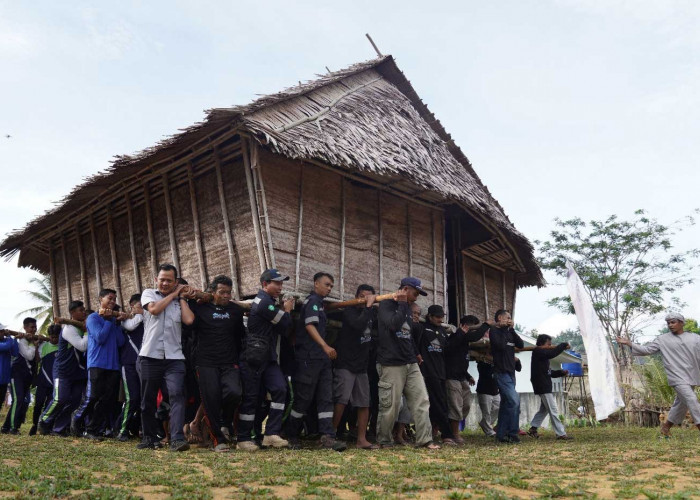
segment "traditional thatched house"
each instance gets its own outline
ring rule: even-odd
[[[104,286],[117,288],[120,302],[152,283],[153,270],[159,262],[173,262],[192,284],[201,285],[219,272],[233,276],[237,298],[255,295],[261,270],[274,265],[293,277],[290,286],[301,292],[309,291],[312,273],[323,269],[337,276],[334,298],[351,298],[358,283],[369,282],[385,292],[394,290],[403,275],[416,275],[430,292],[425,301],[447,305],[452,320],[466,311],[483,317],[504,306],[513,307],[517,287],[544,284],[529,241],[516,230],[474,171],[470,163],[416,93],[390,55],[338,71],[243,106],[209,110],[204,121],[135,156],[120,156],[109,169],[92,177],[72,191],[59,206],[8,236],[0,246],[0,255],[9,258],[19,252],[19,264],[51,275],[55,313],[65,313],[69,299],[81,298],[95,308],[98,289]]]

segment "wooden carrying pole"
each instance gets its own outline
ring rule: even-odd
[[[341,302],[334,302],[326,303],[324,307],[325,311],[330,311],[341,308],[348,307],[352,307],[364,304],[366,304],[366,299],[362,298],[357,299],[353,299]],[[379,302],[383,300],[394,299],[396,293],[388,293],[390,294],[379,295],[375,297],[375,302]]]

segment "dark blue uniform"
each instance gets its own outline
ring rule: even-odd
[[[35,364],[34,360],[28,360],[22,355],[21,346],[18,355],[12,359],[10,389],[12,397],[12,402],[2,428],[2,432],[17,431],[24,421],[30,401],[30,391],[34,372]],[[27,341],[21,340],[17,343]]]
[[[333,413],[332,390],[332,365],[331,361],[320,345],[312,339],[306,329],[306,325],[314,325],[323,339],[325,339],[327,318],[323,308],[323,298],[313,292],[307,297],[302,307],[296,334],[296,367],[293,379],[294,395],[294,400],[289,420],[288,436],[293,439],[298,437],[306,412],[315,400],[318,413],[318,429],[320,434],[334,437],[335,433],[332,423]]]
[[[58,346],[45,341],[40,346],[39,350],[40,354],[40,364],[38,372],[35,379],[35,384],[36,388],[34,409],[32,417],[33,425],[33,431],[35,432],[41,414],[51,402],[53,390],[53,367]]]
[[[141,383],[136,367],[136,363],[143,339],[144,329],[143,321],[134,330],[129,331],[124,330],[126,341],[120,349],[120,360],[122,367],[121,372],[125,398],[123,406],[115,425],[114,434],[121,434],[127,437],[130,430],[134,436],[138,436],[138,430],[140,426],[140,419]]]
[[[64,331],[68,328],[76,328],[74,327],[64,326],[59,337],[58,349],[54,360],[53,371],[54,384],[52,401],[40,417],[40,429],[42,433],[54,432],[60,434],[67,434],[72,412],[79,404],[86,384],[87,376],[85,353],[80,351],[64,338]],[[78,330],[80,335],[85,336],[84,332]]]
[[[239,409],[238,442],[250,441],[256,413],[267,390],[270,394],[272,399],[265,431],[266,435],[280,435],[287,391],[287,383],[278,363],[276,350],[279,334],[286,334],[292,323],[290,314],[276,306],[274,299],[261,289],[252,304],[247,326],[248,333],[244,341],[240,365],[240,371],[243,388],[243,399]],[[259,359],[249,360],[250,354],[248,343],[256,339],[266,339],[269,344],[268,352]]]

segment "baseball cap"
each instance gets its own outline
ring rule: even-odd
[[[444,317],[445,313],[443,307],[439,305],[431,305],[428,309],[428,315],[430,315],[436,317]]]
[[[289,276],[284,276],[275,268],[265,270],[260,277],[260,282],[281,281],[285,281],[289,280]]]
[[[400,287],[410,286],[418,290],[419,294],[423,296],[427,296],[427,292],[425,292],[421,286],[421,282],[420,279],[413,277],[404,277],[400,283]]]

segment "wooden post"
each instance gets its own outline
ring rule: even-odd
[[[120,277],[116,249],[115,238],[114,234],[111,207],[107,206],[107,224],[112,267],[114,283],[115,289],[117,293],[117,303],[123,306],[123,295],[121,289]]]
[[[511,317],[514,317],[515,313],[515,309],[517,292],[517,274],[514,273],[513,282],[513,297],[511,309],[510,314],[511,312]]]
[[[144,202],[146,213],[146,220],[150,252],[150,265],[149,288],[154,283],[156,270],[158,268],[157,253],[153,227],[151,206],[150,199],[150,193],[149,182],[144,182]]]
[[[482,272],[483,292],[484,292],[485,314],[488,319],[489,316],[489,308],[488,295],[486,283],[486,277],[485,266],[483,263],[481,264]]]
[[[378,191],[378,230],[379,234],[378,257],[379,279],[379,294],[383,293],[384,288],[383,277],[383,234],[382,211],[382,191]]]
[[[256,191],[260,197],[258,208],[262,211],[261,215],[264,222],[264,226],[267,243],[267,248],[269,256],[268,262],[272,268],[276,268],[276,264],[274,254],[274,247],[272,239],[266,200],[263,177],[258,155],[258,144],[252,140],[251,145],[251,172],[253,176],[254,184]]]
[[[54,317],[60,316],[60,312],[58,290],[56,273],[54,255],[54,249],[53,244],[51,239],[49,239],[49,262],[50,268],[51,290],[51,295],[53,314]]]
[[[167,174],[166,172],[162,177],[164,197],[165,201],[167,219],[170,245],[173,259],[173,265],[177,268],[178,273],[182,273],[179,263],[177,244],[175,233],[169,185]]]
[[[462,301],[461,305],[464,315],[468,314],[467,282],[465,269],[466,265],[464,255],[462,252],[463,245],[462,240],[461,222],[457,218],[457,242],[458,264],[459,268],[456,274],[462,278],[459,285]]]
[[[199,221],[196,193],[193,177],[193,169],[192,162],[189,160],[187,167],[189,190],[194,229],[194,235],[195,245],[199,267],[202,289],[206,288],[208,284],[208,279],[201,238],[201,231]]]
[[[234,251],[234,246],[227,205],[222,175],[221,162],[219,155],[219,149],[215,146],[213,154],[215,165],[215,170],[221,211],[222,213],[229,260],[230,274],[233,284],[232,290],[234,299],[240,299],[240,294],[237,273],[236,259]]]
[[[506,273],[504,270],[502,273],[502,295],[503,309],[507,309],[506,287]]]
[[[77,248],[80,269],[81,283],[82,299],[85,305],[89,307],[89,291],[86,274],[85,264],[84,260],[82,243],[79,228],[80,227],[76,224],[74,229],[76,234]]]
[[[413,276],[413,258],[412,235],[412,228],[411,209],[411,205],[408,203],[406,203],[406,213],[408,233],[408,276]]]
[[[296,251],[295,272],[295,291],[299,292],[300,282],[300,259],[302,239],[303,211],[303,198],[304,176],[304,165],[301,163],[300,172],[299,202],[298,213],[298,227]]]
[[[446,244],[447,246],[446,237],[446,216],[444,212],[443,212],[441,220],[441,237],[443,253],[442,252],[443,272],[443,304],[446,317],[449,317],[448,288],[447,285],[447,263]],[[458,302],[457,305],[458,308]]]
[[[469,314],[469,306],[468,295],[469,285],[467,279],[467,262],[463,254],[461,254],[462,270],[462,274],[464,286],[464,315]]]
[[[344,289],[345,285],[344,278],[345,254],[346,224],[346,195],[345,180],[343,176],[340,176],[341,184],[341,231],[340,254],[340,271],[339,275],[340,285],[340,300],[344,300]]]
[[[244,168],[249,196],[251,211],[260,267],[261,272],[264,271],[267,265],[263,248],[262,237],[259,221],[259,214],[257,206],[256,197],[252,179],[249,154],[248,139],[242,137],[241,141],[242,149],[242,154],[244,162]]]
[[[66,286],[67,294],[67,301],[69,304],[72,300],[72,293],[70,284],[68,264],[66,250],[66,244],[65,237],[63,232],[61,232],[61,248],[64,267],[64,277]]]
[[[96,285],[98,293],[102,290],[101,271],[99,258],[99,254],[97,246],[96,234],[95,229],[94,218],[92,213],[90,213],[90,217],[91,243],[92,245],[95,264],[95,271]],[[85,304],[86,308],[88,307],[88,304]]]
[[[458,228],[459,226],[458,221],[455,217],[451,222],[452,230],[453,266],[454,282],[455,302],[457,309],[457,314],[458,318],[463,315],[462,311],[461,300],[462,295],[461,288],[461,284],[459,278],[459,263],[460,259],[459,255]],[[442,243],[446,245],[446,242]]]
[[[433,280],[433,304],[437,304],[437,254],[435,232],[435,213],[431,210],[431,222],[432,256]]]
[[[129,192],[125,192],[125,201],[127,212],[128,227],[130,243],[130,251],[133,269],[136,290],[140,294],[142,290],[135,245],[135,239],[133,225],[133,216]]]

